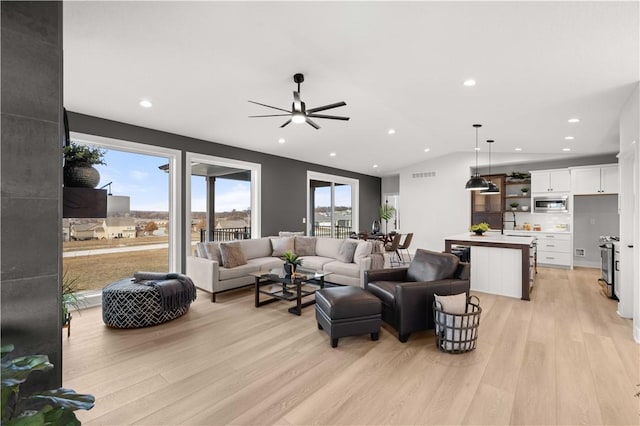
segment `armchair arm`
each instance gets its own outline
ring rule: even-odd
[[[397,281],[401,282],[405,281],[408,268],[394,268],[390,269],[383,269],[369,270],[364,272],[364,288],[366,289],[369,282],[380,281]]]
[[[470,286],[469,280],[451,279],[426,282],[413,282],[399,283],[395,288],[396,316],[396,323],[399,334],[405,335],[415,331],[430,329],[434,328],[433,310],[432,306],[434,299],[434,294],[443,295],[450,295],[465,292],[468,294]]]
[[[218,290],[219,276],[219,266],[218,262],[209,259],[191,256],[187,256],[187,266],[186,270],[187,274],[198,288],[212,293]]]

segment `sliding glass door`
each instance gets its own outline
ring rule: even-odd
[[[309,197],[308,204],[309,208],[307,234],[320,237],[345,238],[358,229],[357,218],[358,180],[312,172],[308,172],[308,191]]]

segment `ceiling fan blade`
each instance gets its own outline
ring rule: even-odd
[[[339,116],[335,116],[319,114],[308,114],[308,117],[318,118],[327,119],[344,120],[346,121],[350,119],[350,117]]]
[[[266,107],[289,113],[292,112],[281,108],[280,108],[272,106],[257,102],[249,100],[248,102]]]
[[[294,101],[294,111],[301,111],[302,109],[302,104],[300,99],[299,92],[294,91],[293,93]]]
[[[320,129],[320,126],[319,126],[307,117],[306,120],[307,123],[316,129]]]
[[[291,123],[292,120],[290,119],[288,120],[284,123],[284,124],[279,127],[282,128],[286,126]]]
[[[307,113],[312,113],[326,110],[339,107],[346,106],[346,103],[342,101],[343,102],[340,102],[323,106],[307,109]]]
[[[263,115],[258,115],[248,116],[249,118],[253,118],[270,117],[276,117],[285,116],[289,116],[292,114],[288,113],[286,114],[281,114]]]

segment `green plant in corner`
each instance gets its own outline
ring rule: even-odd
[[[68,308],[72,308],[79,311],[84,302],[79,299],[76,294],[78,290],[78,276],[70,277],[67,269],[63,272],[62,285],[62,311],[63,325],[67,324],[71,318],[71,314]]]
[[[30,355],[9,359],[7,355],[15,349],[12,344],[1,345],[1,424],[8,426],[67,425],[81,425],[80,421],[76,417],[74,411],[80,409],[88,410],[94,407],[95,397],[88,394],[79,394],[70,389],[61,388],[39,392],[28,396],[20,395],[20,386],[26,382],[31,372],[52,370],[53,366],[46,355]]]
[[[388,221],[393,218],[396,212],[396,209],[392,206],[391,206],[387,203],[383,204],[385,205],[381,205],[379,210],[380,218],[385,221],[385,233],[388,233]]]

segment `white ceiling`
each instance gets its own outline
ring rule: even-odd
[[[382,176],[409,165],[457,151],[473,152],[475,138],[472,123],[481,123],[480,140],[495,139],[493,153],[513,153],[516,147],[523,147],[522,155],[583,156],[618,151],[618,115],[639,79],[639,2],[155,2],[64,2],[64,105],[69,110],[220,143],[364,173]],[[325,112],[352,117],[350,122],[316,119],[320,131],[304,124],[280,127],[285,118],[251,118],[247,116],[277,112],[246,102],[252,100],[288,109],[292,103],[293,73],[304,73],[301,96],[309,108],[345,100],[347,106]],[[153,107],[145,110],[137,104],[143,98],[153,101]],[[462,82],[472,77],[478,84],[467,88]],[[570,117],[580,117],[580,124],[568,124]],[[395,136],[387,133],[389,128],[397,129]]]

